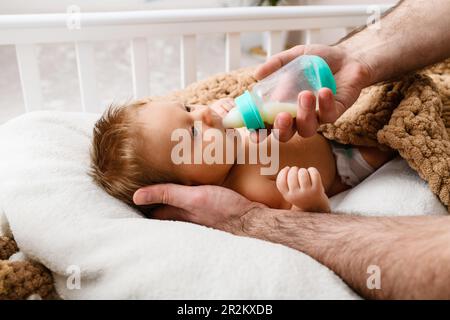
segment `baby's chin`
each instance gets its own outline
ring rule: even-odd
[[[213,164],[211,165],[197,165],[200,166],[196,168],[197,174],[194,175],[195,177],[192,182],[196,185],[221,185],[226,178],[233,164]]]

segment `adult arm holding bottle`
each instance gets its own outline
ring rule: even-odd
[[[299,212],[271,209],[250,201],[231,190],[216,186],[183,186],[171,184],[164,184],[141,188],[135,193],[134,202],[139,205],[161,203],[166,205],[155,213],[155,218],[188,221],[223,230],[237,235],[257,238],[285,245],[308,254],[334,271],[351,287],[364,297],[401,299],[410,298],[439,298],[450,299],[450,216],[390,217],[371,217]],[[298,114],[295,121],[287,114],[278,114],[274,127],[280,130],[280,139],[287,142],[298,129],[299,134],[306,137],[315,133],[319,123],[334,121],[355,102],[362,88],[442,60],[450,56],[450,0],[409,0],[402,2],[381,20],[381,30],[365,29],[334,46],[299,46],[274,56],[258,69],[257,78],[263,78],[301,54],[310,54],[322,56],[332,68],[337,84],[337,94],[333,97],[329,89],[322,89],[319,93],[319,113],[315,111],[315,97],[309,92],[302,92],[299,96]],[[371,289],[366,285],[369,265],[377,265],[381,271],[381,289]]]
[[[300,55],[307,54],[320,56],[326,60],[334,75],[337,86],[337,93],[334,97],[330,89],[325,88],[320,90],[318,96],[320,111],[316,112],[316,98],[311,92],[305,91],[300,93],[298,97],[298,112],[295,120],[287,113],[278,114],[273,127],[280,130],[280,141],[288,141],[297,130],[302,137],[310,137],[315,133],[320,123],[332,123],[356,101],[362,89],[378,82],[387,80],[421,68],[444,59],[450,55],[450,2],[445,0],[407,0],[401,2],[393,9],[387,12],[379,23],[379,28],[366,28],[361,31],[349,36],[335,46],[315,45],[300,45],[275,55],[257,69],[256,78],[261,79],[269,75]]]

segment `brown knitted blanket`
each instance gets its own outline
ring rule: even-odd
[[[14,300],[31,298],[46,299],[56,299],[57,295],[54,289],[53,280],[52,276],[49,270],[39,263],[31,261],[9,261],[8,259],[18,251],[17,243],[11,238],[4,236],[0,236],[0,300]]]
[[[399,80],[375,85],[364,89],[356,103],[350,108],[333,124],[325,124],[320,127],[320,132],[329,139],[346,144],[373,146],[384,148],[389,147],[395,149],[422,178],[427,181],[430,188],[439,198],[441,202],[449,208],[450,192],[450,59],[413,74],[405,76]],[[203,81],[191,85],[185,89],[160,98],[167,99],[178,99],[185,103],[198,104],[208,104],[217,99],[225,97],[235,97],[254,84],[255,80],[252,76],[254,68],[247,68],[228,73],[217,75]]]

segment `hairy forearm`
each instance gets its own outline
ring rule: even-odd
[[[436,298],[450,299],[450,217],[367,217],[329,214],[303,213],[262,208],[253,210],[243,217],[243,228],[238,232],[242,235],[254,237],[285,245],[308,254],[334,271],[351,287],[365,298],[395,299]],[[374,267],[380,269],[381,289],[369,288],[367,282]]]
[[[450,0],[404,0],[395,8],[384,16],[378,24],[379,28],[375,27],[367,27],[337,45],[343,48],[366,63],[371,71],[370,84],[396,77],[407,72],[413,71],[442,60],[450,56],[450,5]]]

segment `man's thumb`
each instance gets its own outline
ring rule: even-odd
[[[169,184],[161,184],[149,186],[141,188],[134,193],[133,202],[137,205],[162,204],[171,206],[183,209],[190,212],[193,208],[197,208],[199,200],[199,194],[204,199],[204,193],[195,186],[187,186],[167,183]]]
[[[173,205],[179,207],[178,203],[180,198],[182,198],[182,193],[189,192],[183,188],[187,187],[173,184],[159,184],[140,188],[134,193],[133,198],[133,202],[137,205],[163,204]]]

